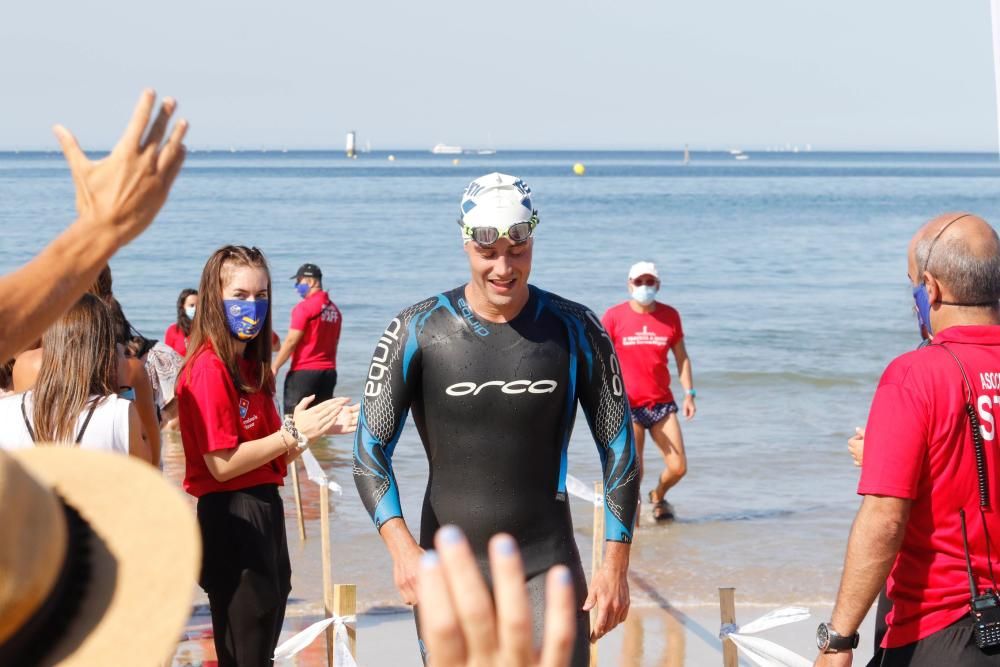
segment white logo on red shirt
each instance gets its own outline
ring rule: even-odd
[[[323,307],[320,316],[321,321],[329,323],[336,323],[339,318],[339,313],[336,307],[331,303]]]
[[[669,347],[670,337],[662,335],[649,331],[645,324],[641,330],[632,335],[622,337],[622,346],[648,345],[653,345],[659,347]]]
[[[249,430],[253,428],[258,418],[258,414],[249,414],[250,404],[249,400],[246,398],[240,398],[238,402],[239,411],[242,425],[245,430]]]

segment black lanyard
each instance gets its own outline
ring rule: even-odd
[[[80,444],[91,419],[97,407],[98,399],[92,401],[89,411],[74,442],[76,444]],[[26,394],[22,395],[21,410],[24,423],[31,438],[33,443],[38,443],[35,434],[27,416],[25,406]]]

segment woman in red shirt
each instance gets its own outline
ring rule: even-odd
[[[198,302],[198,291],[190,288],[185,288],[180,293],[177,300],[177,317],[176,322],[168,327],[164,336],[164,343],[172,348],[183,357],[187,355],[187,346]]]
[[[180,427],[186,460],[185,490],[198,498],[197,514],[202,535],[204,553],[200,584],[208,594],[219,666],[270,666],[282,625],[287,598],[291,587],[283,508],[277,487],[283,483],[287,463],[296,459],[310,439],[326,434],[353,432],[357,417],[357,405],[345,408],[346,398],[335,398],[310,408],[312,397],[306,397],[296,407],[294,415],[281,422],[274,401],[274,378],[271,372],[271,315],[267,304],[272,285],[265,258],[259,249],[228,245],[215,252],[206,263],[200,282],[200,311],[192,329],[189,355],[177,381]]]

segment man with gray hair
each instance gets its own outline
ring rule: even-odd
[[[1000,240],[990,224],[971,214],[945,214],[920,228],[909,245],[908,268],[921,334],[927,344],[890,362],[875,392],[864,437],[864,463],[857,492],[864,497],[851,531],[838,596],[830,621],[817,630],[818,666],[850,666],[858,639],[857,630],[883,585],[894,606],[887,618],[888,630],[871,665],[1000,665],[1000,603],[994,571],[1000,568],[1000,549],[992,548],[989,535],[1000,535],[1000,495],[1000,463],[996,456],[997,422],[1000,410]]]

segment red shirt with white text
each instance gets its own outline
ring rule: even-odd
[[[673,402],[674,398],[670,388],[671,379],[668,364],[668,351],[684,337],[679,311],[670,306],[657,302],[654,310],[649,313],[635,312],[628,301],[608,309],[601,321],[612,340],[621,365],[626,392],[631,408],[650,407],[656,404]]]
[[[912,643],[944,628],[969,613],[969,593],[959,511],[965,509],[972,564],[980,590],[994,587],[989,580],[983,521],[979,508],[974,447],[966,404],[971,401],[977,411],[984,443],[991,511],[984,512],[988,530],[995,541],[1000,534],[1000,469],[997,456],[997,418],[1000,414],[1000,326],[958,326],[936,333],[933,344],[897,357],[885,370],[874,396],[865,433],[863,467],[857,493],[911,499],[912,504],[903,542],[887,582],[887,591],[895,606],[887,617],[889,628],[882,645],[896,647]],[[959,366],[947,350],[958,356],[971,385],[971,397]],[[991,550],[994,570],[1000,572],[1000,548]]]
[[[284,453],[257,468],[225,482],[217,481],[209,471],[203,457],[210,452],[236,448],[242,443],[263,438],[279,430],[281,424],[272,393],[267,391],[244,393],[237,389],[224,364],[210,347],[206,346],[181,370],[176,383],[180,428],[186,461],[184,489],[196,498],[210,492],[238,490],[264,484],[282,484],[286,473],[286,466]],[[240,372],[247,381],[256,376],[254,366],[240,357]]]
[[[305,298],[292,309],[290,328],[303,331],[302,338],[293,350],[291,361],[290,370],[327,370],[336,368],[336,356],[342,324],[341,313],[335,304],[331,301],[327,292],[320,290]]]

